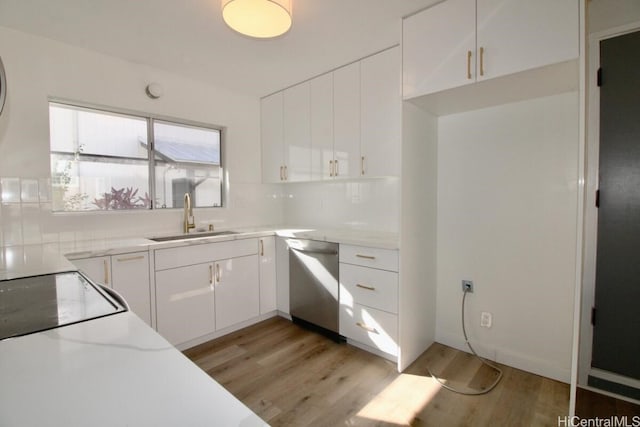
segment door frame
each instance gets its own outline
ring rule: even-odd
[[[592,352],[593,328],[591,324],[591,311],[595,301],[595,290],[598,210],[595,206],[596,190],[598,189],[599,167],[600,99],[600,93],[597,86],[597,71],[600,65],[600,51],[599,47],[601,41],[637,31],[640,31],[640,20],[629,24],[615,27],[588,35],[588,67],[586,90],[587,94],[586,159],[584,207],[584,230],[583,269],[581,289],[580,322],[578,365],[577,385],[583,388],[589,389],[621,399],[639,403],[635,400],[589,387],[587,383],[588,377],[592,370],[591,366]]]

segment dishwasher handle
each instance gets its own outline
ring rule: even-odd
[[[321,254],[334,255],[338,255],[338,251],[337,250],[329,249],[308,249],[296,248],[292,247],[289,249],[296,251],[304,253]]]

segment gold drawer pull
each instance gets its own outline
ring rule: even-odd
[[[480,47],[480,76],[484,76],[484,48],[482,47]]]
[[[144,259],[144,255],[140,255],[138,256],[133,256],[121,258],[119,258],[115,259],[119,262],[125,262],[129,261],[140,260]]]
[[[377,258],[374,256],[360,254],[356,254],[356,257],[365,259],[374,260]]]
[[[357,322],[356,325],[369,332],[377,332],[376,329],[361,322]]]
[[[471,71],[471,63],[472,53],[473,52],[469,51],[467,53],[467,79],[471,79],[472,78]]]
[[[368,290],[373,291],[375,290],[375,287],[373,287],[361,284],[356,284],[356,288],[357,287]]]
[[[214,280],[213,273],[213,267],[210,263],[209,268],[209,283],[212,284],[213,284]]]

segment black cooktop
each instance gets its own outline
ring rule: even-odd
[[[123,312],[127,309],[113,298],[78,272],[65,272],[0,281],[0,340],[29,334]]]

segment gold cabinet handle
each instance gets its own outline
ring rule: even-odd
[[[375,256],[359,254],[356,254],[356,257],[365,259],[374,260],[377,258]]]
[[[286,164],[284,167],[284,180],[287,181],[288,181],[288,170]]]
[[[357,287],[368,290],[373,291],[375,290],[375,287],[373,287],[361,284],[356,284],[356,288]]]
[[[369,332],[376,332],[376,329],[372,327],[361,322],[357,322],[356,325]]]
[[[333,177],[334,175],[334,171],[333,160],[331,160],[329,161],[330,167],[330,177]]]
[[[105,285],[109,285],[109,276],[108,267],[108,263],[106,259],[103,260],[104,274],[104,283]]]
[[[284,170],[283,166],[280,166],[280,180],[283,181],[284,179],[283,170]]]
[[[469,50],[467,53],[467,79],[472,79],[471,70],[471,66],[472,52]]]
[[[264,256],[264,242],[261,238],[261,240],[259,240],[260,248],[260,256]]]
[[[115,259],[119,262],[126,262],[131,261],[140,260],[144,259],[144,255],[140,255],[138,256],[134,256],[119,258]]]
[[[484,48],[482,47],[480,47],[480,59],[479,63],[480,67],[480,76],[484,76]]]
[[[338,160],[335,160],[334,163],[335,167],[334,176],[338,176],[339,174],[339,165]]]
[[[220,265],[218,264],[216,264],[216,282],[219,283],[220,283],[221,278],[220,271]]]
[[[213,284],[214,280],[213,273],[213,267],[210,263],[209,268],[209,283],[212,284]]]
[[[361,175],[365,175],[365,156],[362,156],[361,159]]]

